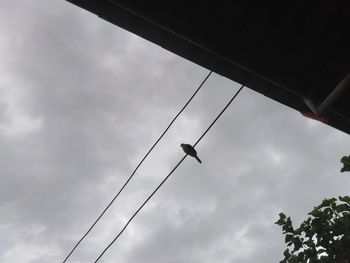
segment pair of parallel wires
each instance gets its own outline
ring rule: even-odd
[[[133,177],[136,172],[148,156],[163,137],[175,121],[188,105],[196,95],[213,72],[211,70],[193,94],[186,103],[169,124],[162,134],[156,141],[138,164],[132,173],[117,193],[102,212],[93,223],[91,226],[75,245],[66,257],[63,262],[64,263],[67,261],[75,250],[95,226],[118,197]],[[142,204],[130,218],[119,233],[116,236],[102,252],[94,262],[98,262],[102,257],[105,253],[121,235],[125,230],[134,218],[159,189],[178,167],[184,160],[187,156],[187,153],[175,166],[171,171],[155,189]],[[211,128],[241,91],[244,86],[243,84],[230,100],[223,109],[213,121],[200,137],[193,146],[194,147],[198,144]]]

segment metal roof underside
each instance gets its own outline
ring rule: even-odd
[[[350,134],[350,87],[350,78],[345,76],[350,73],[350,1],[346,0],[328,1],[321,0],[285,1],[225,1],[221,0],[211,1],[206,0],[200,1],[189,0],[185,1],[153,0],[146,1],[126,0],[67,0],[110,22],[142,37],[166,49],[217,73],[247,86],[260,93],[305,114],[319,119],[340,130]],[[318,111],[321,104],[322,111]]]

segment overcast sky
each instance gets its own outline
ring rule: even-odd
[[[149,148],[208,73],[207,69],[202,68],[62,0],[0,0],[0,250],[0,263],[43,263],[62,262],[66,255],[116,193]],[[297,224],[306,218],[306,214],[324,198],[349,195],[350,175],[339,174],[341,156],[350,153],[350,136],[325,125],[305,118],[301,114],[245,87],[232,105],[196,148],[203,165],[188,157],[161,189],[139,214],[120,238],[104,256],[100,262],[142,263],[235,263],[264,263],[279,262],[285,247],[280,227],[273,224],[283,210]],[[73,255],[68,262],[93,262],[123,226],[128,218],[182,157],[181,143],[194,143],[241,85],[214,74],[140,169],[121,196]]]

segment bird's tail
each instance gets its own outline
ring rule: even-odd
[[[199,163],[203,163],[202,162],[198,157],[199,156],[195,156],[195,157]]]

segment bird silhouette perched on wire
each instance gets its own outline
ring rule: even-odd
[[[181,146],[184,152],[189,155],[195,158],[196,158],[199,163],[202,163],[200,159],[198,158],[197,153],[193,146],[192,146],[189,144],[183,144],[182,142]]]

